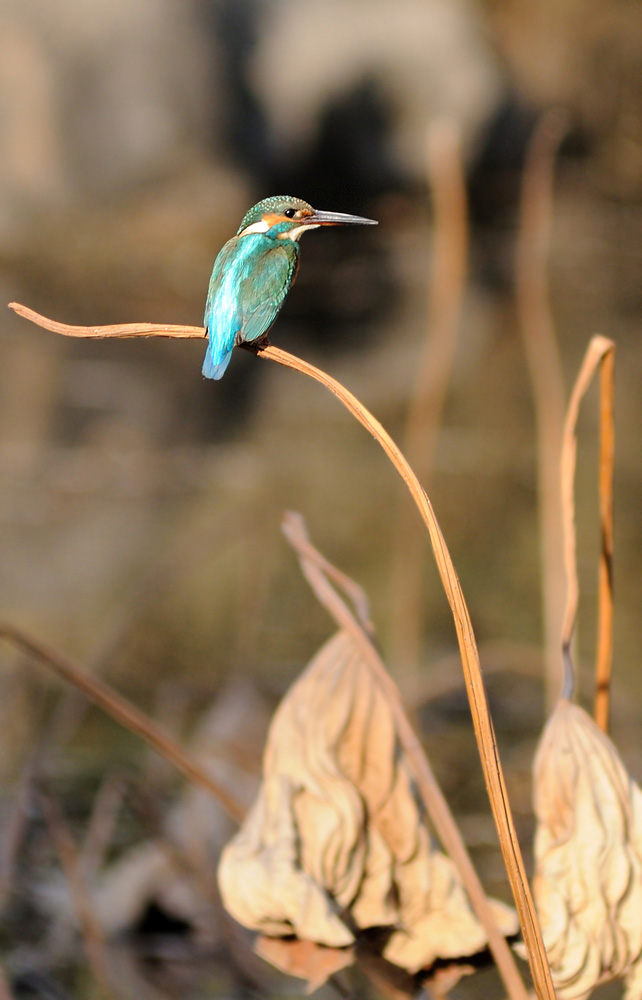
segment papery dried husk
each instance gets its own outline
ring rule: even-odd
[[[274,938],[263,936],[258,937],[254,949],[257,954],[283,972],[307,981],[306,993],[310,993],[325,983],[329,977],[351,965],[354,960],[354,953],[352,948],[336,949],[318,945],[313,942],[296,939]]]
[[[535,840],[536,869],[533,890],[556,989],[563,1000],[586,997],[597,984],[622,976],[629,976],[628,1000],[642,999],[642,982],[637,964],[642,956],[642,792],[628,774],[613,744],[582,709],[563,699],[556,708],[543,733],[534,766],[534,801],[538,824]]]
[[[433,846],[409,766],[398,739],[393,711],[354,637],[341,631],[324,646],[283,700],[272,722],[264,758],[264,780],[260,795],[237,835],[224,850],[219,869],[219,882],[225,907],[240,923],[269,935],[292,935],[331,947],[350,946],[360,928],[389,927],[393,929],[383,953],[386,959],[412,972],[431,965],[437,959],[471,955],[486,946],[485,932],[472,912],[453,863]],[[493,904],[503,933],[514,933],[518,927],[514,912],[501,904]]]

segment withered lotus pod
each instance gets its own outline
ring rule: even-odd
[[[640,1000],[642,991],[642,793],[627,772],[612,742],[581,708],[563,699],[557,706],[544,730],[534,764],[534,802],[538,825],[535,840],[536,873],[532,886],[556,989],[561,1000],[576,1000],[587,996],[598,984],[620,977],[627,977],[626,1000]]]
[[[225,908],[241,923],[266,935],[289,936],[334,948],[351,946],[360,930],[377,927],[391,928],[382,957],[411,972],[430,966],[436,959],[467,956],[485,948],[486,934],[469,906],[455,866],[432,842],[409,765],[398,739],[392,708],[353,636],[342,630],[328,641],[285,697],[273,719],[265,752],[263,782],[259,797],[236,836],[223,851],[218,875]],[[514,912],[497,902],[493,906],[502,932],[509,935],[518,929]]]

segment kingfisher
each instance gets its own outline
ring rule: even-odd
[[[217,380],[222,377],[229,363],[234,345],[246,343],[259,347],[268,345],[267,334],[275,320],[295,279],[299,262],[299,239],[305,231],[324,226],[351,225],[376,225],[377,221],[347,214],[316,210],[303,200],[289,196],[273,196],[260,201],[245,214],[238,231],[221,249],[215,261],[209,284],[204,321],[209,341],[202,372],[205,377]]]

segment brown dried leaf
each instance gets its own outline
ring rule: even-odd
[[[270,935],[292,935],[334,948],[351,945],[355,930],[384,926],[394,928],[384,951],[384,958],[413,972],[437,960],[472,954],[486,946],[485,933],[471,910],[453,863],[433,847],[411,773],[396,732],[394,713],[353,635],[341,631],[326,643],[284,699],[273,720],[264,758],[264,780],[260,795],[238,834],[223,852],[218,876],[227,910],[244,925]],[[504,934],[516,931],[515,913],[497,904],[497,918]]]
[[[582,709],[562,699],[544,730],[534,765],[534,798],[538,825],[535,841],[536,870],[533,888],[556,988],[564,1000],[586,997],[598,983],[629,975],[628,1000],[642,997],[639,964],[642,953],[642,793],[626,771],[613,744]]]
[[[307,980],[306,993],[311,993],[325,983],[329,977],[353,964],[354,953],[352,948],[335,949],[318,945],[313,942],[294,939],[273,938],[260,935],[253,946],[256,953],[281,971],[293,976]]]

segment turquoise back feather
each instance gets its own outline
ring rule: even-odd
[[[228,364],[235,344],[260,340],[273,324],[296,274],[299,250],[298,243],[288,239],[274,239],[260,233],[252,233],[242,237],[236,236],[227,242],[217,256],[210,281],[204,319],[209,339],[208,347],[203,366],[203,376],[215,379],[221,378]]]

